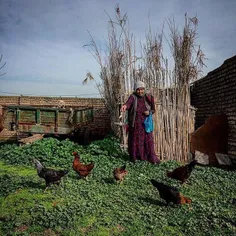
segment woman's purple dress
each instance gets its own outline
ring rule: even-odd
[[[131,159],[131,161],[141,160],[146,161],[148,161],[152,163],[159,163],[160,161],[157,157],[154,150],[154,145],[153,132],[149,133],[145,133],[144,122],[144,121],[147,116],[143,114],[147,109],[145,105],[145,100],[144,96],[142,97],[138,97],[137,95],[137,106],[134,127],[129,126],[128,147],[128,151],[130,155]],[[127,110],[129,110],[134,103],[134,96],[130,96],[127,102],[126,101]],[[154,100],[152,96],[151,99],[151,109],[154,110]]]

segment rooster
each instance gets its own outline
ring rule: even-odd
[[[179,167],[175,169],[171,172],[167,172],[167,176],[174,179],[181,181],[182,184],[186,182],[185,181],[190,177],[192,171],[197,163],[197,162],[198,161],[194,160],[192,161],[188,164],[184,166]]]
[[[74,158],[72,167],[74,171],[78,173],[81,178],[84,177],[86,178],[90,173],[94,167],[94,163],[92,161],[89,165],[88,163],[87,165],[80,162],[80,157],[78,153],[77,152],[73,152],[73,154]]]
[[[126,169],[126,165],[123,166],[119,168],[114,169],[113,174],[114,178],[116,181],[116,183],[121,183],[124,179],[125,175],[126,176],[128,172]]]
[[[184,196],[180,193],[179,192],[175,187],[172,187],[156,181],[157,180],[151,179],[151,182],[152,184],[159,192],[160,197],[166,201],[167,205],[171,202],[175,204],[182,204],[191,203],[192,201],[191,199]]]
[[[69,171],[67,170],[56,170],[44,167],[37,159],[33,159],[33,163],[34,163],[37,170],[38,175],[40,178],[44,178],[46,183],[46,187],[44,191],[44,193],[51,184],[55,184],[59,185],[60,183],[61,178],[66,175]]]

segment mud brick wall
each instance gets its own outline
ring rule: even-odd
[[[15,105],[35,106],[52,107],[64,106],[67,108],[79,108],[94,107],[94,121],[88,125],[91,130],[94,136],[101,137],[106,135],[110,133],[111,129],[109,116],[107,108],[105,106],[104,100],[100,98],[90,98],[58,97],[42,97],[22,96],[0,96],[0,106]]]
[[[213,114],[217,114],[224,113],[227,115],[229,127],[228,146],[228,154],[232,157],[236,159],[236,56],[225,60],[223,64],[218,68],[214,70],[207,74],[207,76],[195,82],[194,83],[191,89],[191,105],[197,108],[196,115],[196,129],[205,123],[206,119]]]

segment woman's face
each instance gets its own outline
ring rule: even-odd
[[[142,96],[144,96],[145,90],[144,88],[137,88],[136,91],[137,95]]]

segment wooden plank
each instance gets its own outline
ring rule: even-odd
[[[27,123],[36,124],[36,111],[34,110],[20,110],[19,113],[20,113],[18,121],[20,123]]]
[[[41,140],[43,138],[44,134],[33,134],[35,135],[26,138],[20,139],[19,142],[23,144],[29,144],[34,142],[38,140]]]

